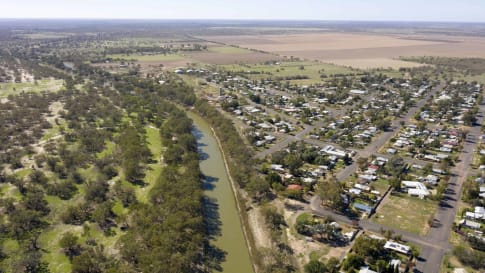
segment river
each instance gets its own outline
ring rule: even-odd
[[[204,204],[206,221],[209,227],[209,234],[214,245],[225,253],[225,260],[220,263],[222,272],[231,273],[253,273],[253,269],[241,222],[236,204],[236,202],[224,161],[216,139],[208,123],[200,117],[194,114],[189,112],[188,115],[194,122],[194,134],[197,139],[199,153],[201,157],[200,168],[205,177],[204,182],[204,188],[205,200]]]

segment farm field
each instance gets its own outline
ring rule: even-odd
[[[314,33],[310,34],[281,35],[233,36],[207,36],[202,38],[209,40],[278,54],[282,56],[291,56],[327,62],[359,68],[368,68],[391,67],[395,68],[404,67],[415,67],[420,65],[415,63],[401,61],[398,57],[411,56],[421,56],[425,55],[457,57],[485,57],[483,49],[485,45],[485,39],[476,37],[422,36],[408,36],[342,33]]]

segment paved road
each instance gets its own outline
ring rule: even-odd
[[[462,152],[459,157],[459,163],[450,171],[453,175],[450,179],[444,198],[439,207],[435,219],[436,224],[428,233],[427,240],[435,244],[446,243],[447,245],[452,230],[452,226],[456,216],[458,207],[458,203],[461,198],[463,184],[466,180],[472,171],[470,166],[473,158],[474,150],[476,149],[480,135],[481,135],[480,126],[484,122],[485,105],[481,103],[477,117],[479,124],[471,127],[466,139]],[[435,253],[429,249],[422,253],[422,257],[426,257],[426,261],[421,261],[416,265],[421,272],[438,272],[434,269],[439,268],[432,265],[438,261],[440,264],[444,253]],[[448,247],[446,250],[450,250]]]

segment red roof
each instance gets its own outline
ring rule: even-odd
[[[300,185],[294,184],[290,184],[289,186],[288,184],[287,190],[301,190],[304,188]]]
[[[379,166],[373,165],[372,164],[368,166],[369,169],[378,170],[379,170]]]

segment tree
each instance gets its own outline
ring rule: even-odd
[[[342,186],[333,175],[329,175],[326,177],[321,179],[318,185],[317,193],[318,195],[324,203],[328,204],[331,208],[339,210],[343,210],[345,208],[345,204],[344,200],[342,196],[343,190]]]
[[[468,111],[463,114],[463,118],[462,119],[465,125],[470,126],[474,125],[476,122],[477,121],[476,116],[472,111]]]
[[[361,171],[364,171],[366,168],[368,164],[368,158],[362,157],[361,157],[357,159],[357,163],[359,167],[360,172]]]
[[[411,245],[411,253],[413,257],[418,258],[420,255],[420,249],[417,247],[413,245]]]
[[[287,166],[291,173],[295,175],[300,167],[303,166],[303,160],[296,154],[291,153],[287,155],[284,160],[285,165]]]
[[[357,255],[353,253],[350,253],[347,257],[342,264],[342,269],[346,271],[347,272],[353,272],[354,270],[358,270],[364,263],[364,258],[361,256]]]
[[[324,273],[328,272],[326,265],[321,262],[317,260],[312,260],[304,266],[304,272],[307,273]]]
[[[79,255],[81,250],[81,246],[78,241],[79,237],[74,234],[70,232],[66,232],[62,237],[59,242],[59,246],[62,248],[64,253],[68,256],[71,261],[74,256],[75,256]]]
[[[254,199],[259,200],[269,193],[270,189],[270,185],[267,180],[263,179],[258,176],[251,178],[246,187],[246,189],[248,192]]]

